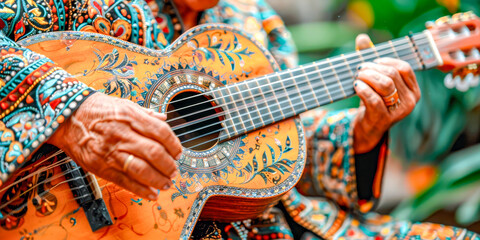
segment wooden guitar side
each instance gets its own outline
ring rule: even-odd
[[[170,190],[160,192],[157,202],[141,199],[113,184],[97,178],[114,224],[92,233],[83,211],[74,200],[70,190],[58,167],[49,170],[51,175],[60,177],[49,182],[48,186],[57,186],[49,191],[48,198],[37,195],[33,190],[31,194],[17,194],[18,198],[26,201],[26,212],[21,216],[7,216],[0,228],[0,237],[7,239],[18,239],[25,237],[40,239],[188,239],[198,218],[225,221],[234,221],[258,216],[281,196],[296,184],[304,169],[305,147],[302,127],[299,119],[290,119],[271,125],[217,145],[204,151],[185,150],[177,165],[181,174],[174,179],[174,185]],[[225,25],[202,25],[184,34],[166,50],[156,51],[130,44],[107,36],[87,33],[59,32],[40,35],[25,40],[20,43],[36,52],[44,54],[77,78],[91,87],[110,95],[126,98],[161,112],[167,111],[163,105],[182,92],[193,90],[206,92],[219,86],[231,84],[278,70],[272,56],[250,38],[240,31]],[[45,205],[43,210],[32,203],[35,198]],[[32,172],[39,167],[23,169]],[[34,186],[38,178],[30,178]],[[1,187],[9,186],[8,182]],[[5,189],[0,189],[2,195]]]

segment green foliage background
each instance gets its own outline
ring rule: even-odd
[[[466,225],[480,220],[480,130],[480,87],[475,87],[465,92],[446,88],[443,83],[445,74],[437,70],[416,73],[422,92],[422,98],[411,115],[394,126],[391,131],[391,147],[394,155],[402,160],[406,166],[413,164],[431,164],[437,167],[438,175],[431,187],[413,198],[404,201],[394,212],[395,217],[414,220],[423,220],[437,210],[460,200],[461,204],[456,213],[456,221]],[[354,50],[354,40],[356,35],[362,32],[367,32],[374,42],[381,42],[406,35],[411,31],[416,32],[424,30],[425,22],[456,12],[472,11],[480,15],[480,0],[357,0],[353,1],[335,0],[331,6],[333,11],[341,13],[328,21],[316,22],[289,26],[299,51],[301,63],[309,62],[331,55],[335,55]],[[355,13],[351,6],[359,4],[366,7],[364,11],[356,12],[361,15],[370,14],[366,17],[373,20],[367,28],[359,26],[345,17]],[[333,109],[358,106],[359,99],[355,97],[326,106]]]

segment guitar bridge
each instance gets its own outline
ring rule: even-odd
[[[65,173],[65,177],[76,201],[83,209],[86,215],[88,221],[93,232],[103,227],[108,226],[113,224],[109,213],[100,191],[97,183],[95,177],[87,177],[91,174],[86,174],[75,162],[71,161],[61,165],[61,170]],[[91,185],[93,185],[94,191],[92,189]]]

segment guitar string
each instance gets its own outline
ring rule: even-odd
[[[13,182],[8,185],[3,185],[1,189],[0,188],[0,193],[6,189],[11,187],[12,186],[24,181],[32,176],[44,171],[49,170],[48,166],[44,166],[48,168],[42,168],[42,170],[37,170],[31,173],[29,173],[29,175],[23,177]],[[52,158],[57,156],[63,152],[62,150],[58,150],[58,151],[49,156],[44,160],[38,163],[34,163],[31,167],[27,166],[29,168],[23,168],[17,173],[16,174],[18,175],[26,171],[28,171],[28,169],[37,168],[38,166],[39,165],[46,161],[51,159]],[[61,160],[57,160],[57,162],[59,161]]]
[[[343,57],[355,57],[355,54],[359,54],[360,53],[363,57],[363,54],[367,54],[367,52],[372,51],[372,53],[377,50],[379,49],[392,48],[390,44],[400,44],[404,45],[406,43],[399,43],[402,41],[407,41],[407,43],[409,43],[413,45],[413,43],[410,38],[420,36],[422,41],[426,38],[426,35],[421,36],[421,35],[425,33],[421,32],[420,32],[415,34],[410,37],[407,37],[407,36],[380,43],[371,48],[368,48],[359,50],[352,52],[348,53]],[[168,104],[172,104],[189,98],[185,98],[183,99],[175,100],[168,103]],[[312,65],[320,62],[323,60],[319,60],[308,64],[306,65],[312,64]],[[218,89],[213,89],[210,91],[204,93],[211,93],[217,90]],[[255,79],[263,78],[271,74],[267,74],[267,75],[259,77]],[[154,105],[156,108],[157,106],[161,106],[164,104],[159,104],[161,105]],[[287,71],[288,69],[286,70],[282,70],[281,72]]]
[[[59,178],[71,172],[82,168],[78,166],[78,167],[55,175],[40,182],[34,186],[29,188],[21,193],[21,194],[16,196],[6,203],[0,206],[0,211],[9,206],[8,204],[12,203],[23,195],[30,191],[34,190],[39,185]],[[36,196],[42,197],[48,193],[53,189],[61,185],[62,184],[66,184],[72,181],[87,177],[87,176],[92,175],[90,172],[88,172],[82,175],[71,179],[67,179],[55,184]],[[23,208],[28,204],[28,200],[26,202],[18,206],[7,213],[5,213],[3,219],[15,213],[19,210]],[[65,189],[56,193],[58,194],[67,191],[71,192],[73,190],[89,186],[89,187],[93,188],[93,182],[88,182],[90,183],[84,185],[73,188]],[[132,194],[136,195],[135,194],[114,183],[108,181],[103,185],[98,187],[102,189],[106,187],[111,184],[115,184],[117,187],[122,188],[118,191],[116,193],[127,191]],[[66,202],[73,201],[93,195],[90,193],[88,193],[83,195],[79,196],[66,200]],[[67,157],[66,156],[67,162],[73,161],[71,158]],[[159,194],[160,190],[157,190]]]
[[[328,74],[322,74],[322,72],[328,70],[326,69],[316,70],[307,72],[303,68],[302,70],[306,73],[293,76],[292,71],[300,71],[296,69],[290,71],[286,71],[286,73],[290,73],[292,77],[281,79],[277,81],[271,81],[267,84],[261,85],[257,83],[256,79],[249,79],[258,86],[256,87],[248,88],[248,89],[236,92],[230,91],[230,87],[235,85],[230,85],[227,87],[222,87],[219,89],[220,91],[225,89],[231,94],[225,94],[220,96],[220,97],[197,103],[173,110],[168,112],[178,112],[184,109],[188,109],[197,105],[208,103],[216,103],[215,100],[223,100],[224,103],[216,105],[212,105],[211,107],[199,110],[199,111],[189,113],[166,121],[167,123],[197,114],[219,108],[223,108],[229,104],[229,101],[224,101],[228,98],[230,98],[235,95],[241,95],[246,92],[253,97],[263,96],[266,93],[274,93],[280,90],[295,87],[299,84],[311,84],[311,80],[315,80],[307,77],[310,75],[317,74],[322,76],[314,78],[317,79],[321,79],[323,82],[328,83],[325,87],[330,86],[333,82],[335,85],[339,74],[346,72],[354,72],[356,69],[345,65],[345,63],[341,63],[333,66],[333,67],[342,66],[340,67],[346,66],[346,69],[339,71],[337,70],[329,71]],[[305,77],[307,81],[299,83],[294,82],[289,84],[284,83],[301,77]],[[282,88],[281,86],[280,89],[273,89],[271,86],[275,84],[282,84]],[[272,91],[264,92],[261,90],[265,87],[270,87]],[[183,123],[185,124],[177,125],[171,129],[175,130],[187,123]],[[258,89],[258,94],[251,94],[251,91]],[[364,62],[363,59],[355,62],[358,63]],[[241,82],[245,85],[249,83]],[[365,57],[365,59],[370,59],[369,57]],[[203,96],[199,94],[195,96]],[[391,52],[386,54],[393,54]],[[314,66],[310,66],[311,69]],[[381,53],[384,55],[386,53]],[[406,49],[402,49],[401,51]],[[239,89],[241,88],[237,87]]]
[[[412,44],[406,39],[401,39],[408,42],[406,42],[394,47],[397,48],[403,47],[396,50],[389,46],[385,43],[381,44],[383,46],[376,46],[376,49],[371,48],[360,51],[364,51],[364,53],[353,60],[346,61],[342,61],[340,64],[330,65],[328,67],[305,73],[292,77],[273,82],[265,85],[272,85],[276,83],[291,80],[298,77],[308,76],[307,75],[329,70],[334,70],[335,67],[354,64],[358,63],[357,59],[365,58],[369,58],[372,56],[378,57],[378,55],[385,53],[388,54],[394,53],[398,51],[402,51],[407,50],[413,46],[407,46],[407,48],[402,48],[406,45]],[[239,85],[243,84],[245,85],[248,83],[245,81],[267,79],[272,76],[283,74],[281,75],[285,75],[293,71],[304,70],[305,68],[319,66],[317,65],[321,63],[326,64],[325,60],[319,60],[321,61],[314,62],[290,69],[287,69],[280,72],[276,72],[272,73],[262,76],[237,83],[235,83]],[[190,99],[194,97],[212,95],[222,90],[224,86],[221,87],[211,90],[198,95],[188,97],[177,100],[172,101],[166,104],[153,105],[148,108],[154,108],[162,106],[179,102]],[[211,102],[213,100],[209,100],[184,107],[183,109],[186,108],[205,103]],[[322,77],[327,78],[332,77],[336,74],[332,74],[333,71],[330,71]],[[344,54],[344,58],[350,57],[349,55],[353,58],[356,53],[358,56],[358,51],[353,53],[345,55]],[[165,112],[167,114],[176,111],[182,110],[183,108]],[[252,88],[248,89],[251,90],[258,88],[261,89],[261,86]],[[224,98],[230,95],[226,95],[219,98]],[[365,50],[371,51],[371,53],[367,53]],[[177,119],[172,119],[169,121],[173,121]],[[399,39],[398,42],[402,42]],[[369,54],[364,56],[363,54]],[[227,86],[236,85],[234,84],[230,85]]]
[[[223,128],[213,131],[197,136],[193,138],[190,138],[186,140],[181,142],[183,144],[190,142],[202,137],[208,136],[208,135],[220,132],[224,130]],[[192,149],[199,146],[212,142],[217,141],[221,139],[220,137],[217,137],[201,143],[197,144],[193,146],[189,146],[188,148]],[[337,96],[343,97],[345,95],[341,94],[339,94],[343,91],[341,89],[337,89],[335,90],[330,92],[330,94],[335,93],[333,94],[338,94]],[[241,118],[242,116],[240,115],[232,118],[232,123],[234,118]],[[300,102],[295,104],[295,106],[300,105],[304,105],[302,104],[304,103]],[[315,99],[306,100],[309,102],[313,102],[314,104]],[[323,95],[319,97],[325,97],[330,96],[327,94]],[[272,112],[272,113],[280,111],[283,111],[280,109],[277,110]],[[189,132],[190,133],[197,131],[197,129],[196,129]],[[341,82],[349,81],[352,79],[348,79]],[[223,120],[219,122],[221,122],[224,122],[228,120]],[[267,108],[268,110],[268,107],[264,107],[263,109]],[[296,98],[300,98],[300,96],[298,97],[294,97]],[[276,122],[280,121],[279,119],[278,121],[274,121]],[[248,113],[247,114],[243,114],[243,115],[247,115]],[[307,88],[304,89],[308,89],[308,86]],[[285,102],[288,101],[287,99]],[[293,104],[292,107],[294,107]],[[220,123],[218,122],[216,124]],[[255,118],[256,119],[259,117]]]
[[[290,98],[289,102],[296,100],[303,100],[298,104],[303,105],[304,101],[301,95],[303,93],[308,92],[317,97],[306,101],[311,102],[316,105],[309,104],[306,108],[315,108],[319,99],[325,98],[329,96],[338,96],[334,94],[345,91],[337,87],[333,91],[329,91],[323,94],[319,95],[312,91],[311,86],[305,85],[307,86],[297,87],[298,91],[295,91],[295,94],[299,96]],[[273,99],[272,97],[268,98],[264,98],[260,100],[250,102],[243,105],[238,106],[229,110],[232,112],[240,113],[239,109],[240,110],[244,110],[251,107],[255,107],[261,104],[266,104],[268,101]],[[240,114],[237,116],[207,125],[182,133],[175,135],[179,137],[198,131],[224,122],[238,118],[242,119],[243,116],[252,115],[248,113]],[[187,122],[192,125],[219,117],[224,116],[223,112],[213,114],[202,118]],[[291,95],[287,92],[275,95],[275,99],[278,99]],[[266,106],[261,108],[256,107],[256,111],[260,113],[263,110],[267,110],[270,108]],[[260,118],[261,119],[263,118],[261,114],[257,114],[260,116],[250,118],[252,121]],[[342,84],[351,81],[351,79],[345,79],[339,82]],[[339,76],[343,77],[346,76],[350,76],[353,74],[347,73]],[[331,83],[337,83],[337,80],[333,80],[330,82],[326,82],[327,85]],[[284,110],[280,109],[274,111],[270,111],[271,113],[278,112]],[[315,80],[315,77],[310,79]],[[409,59],[410,60],[415,59],[413,58]],[[211,117],[213,118],[206,118]]]
[[[23,195],[34,189],[41,184],[42,184],[48,181],[54,180],[69,173],[78,169],[80,169],[80,167],[76,167],[76,168],[66,171],[62,172],[62,174],[57,174],[40,182],[39,182],[35,185],[29,188],[14,198],[10,201],[0,206],[0,209],[2,209],[12,202],[14,201]],[[46,168],[41,168],[36,172],[42,172],[60,165],[62,164],[66,164],[67,162],[64,163],[60,161],[56,161],[53,165]],[[52,187],[45,191],[44,194],[50,190],[54,188]],[[71,181],[78,179],[80,177],[76,177],[76,178],[71,179]],[[9,188],[5,186],[5,189],[0,191],[0,192],[4,191]],[[81,177],[84,177],[88,175],[89,174],[86,174]],[[309,87],[305,87],[301,89],[306,89]],[[337,89],[338,90],[334,92],[338,92],[341,90]],[[201,145],[205,144],[205,142],[200,144]],[[71,161],[70,157],[68,159]],[[66,159],[68,158],[63,158]],[[30,174],[31,175],[34,173]]]
[[[21,169],[20,168],[16,174],[18,175],[24,172],[24,171],[28,171],[27,168],[28,167],[34,168],[41,164],[62,153],[64,152],[61,150],[57,150],[59,151],[55,152],[48,156],[44,159],[40,161],[32,163],[32,165],[30,166],[26,166]],[[18,182],[12,182],[13,185],[17,183]],[[26,176],[27,178],[31,176]],[[22,181],[21,179],[20,181]]]
[[[348,53],[342,56],[346,58],[360,53],[360,57],[363,57],[363,54],[367,54],[365,53],[371,50],[374,55],[380,49],[384,47],[391,48],[395,51],[395,48],[407,44],[411,44],[412,49],[426,43],[429,44],[430,40],[424,32],[420,32],[412,35],[399,38],[377,44],[370,48],[363,49]],[[441,41],[446,39],[451,38],[449,35],[437,37],[435,41],[438,50],[442,48],[440,47],[447,43]],[[252,78],[255,79],[260,79],[266,77],[270,75],[281,74],[285,73],[291,70],[297,70],[302,66],[298,66],[293,69],[282,70],[279,72],[268,74],[260,77]],[[196,95],[168,102],[165,105],[171,104],[199,96],[200,95]],[[317,64],[324,60],[320,60],[304,65],[303,66]],[[163,106],[164,104],[156,104],[149,107],[152,108]],[[209,94],[218,90],[218,88],[210,91],[204,92],[204,94]],[[456,35],[457,41],[463,37],[470,37],[463,35],[464,36]],[[413,41],[411,39],[416,37],[420,37]],[[395,46],[392,44],[400,44],[402,45]],[[404,43],[399,43],[402,41],[408,41]],[[336,56],[332,58],[340,57],[341,56]],[[246,83],[244,81],[238,83]],[[247,80],[252,80],[251,78]]]
[[[57,161],[53,164],[48,166],[49,167],[44,167],[40,168],[37,170],[37,174],[47,171],[56,167],[59,167],[70,162],[72,160],[70,159],[66,159],[69,157],[66,157],[62,159]],[[43,181],[37,182],[38,184],[29,188],[28,187],[26,191],[27,193],[29,189],[32,189],[38,186],[39,185],[44,183],[49,180],[54,180],[52,179],[48,178]],[[0,192],[3,192],[7,190],[8,188],[13,186],[14,185],[7,187],[1,189]],[[73,171],[67,170],[62,176],[70,173]],[[80,168],[80,167],[76,169],[74,170],[76,170]],[[28,178],[24,180],[25,182]],[[0,205],[0,206],[4,206],[2,205]]]
[[[335,67],[341,66],[345,66],[344,62],[334,65],[333,66],[321,69],[302,74],[296,76],[278,80],[263,86],[270,86],[274,84],[283,83],[297,78],[306,76],[317,73],[321,74],[322,72]],[[176,118],[170,119],[166,121],[167,123],[189,116],[221,107],[223,107],[228,104],[227,103],[219,104],[206,109],[184,115]],[[339,73],[343,73],[347,71],[352,71],[352,68],[346,68],[347,70],[340,71],[338,72],[330,71],[329,74],[322,75],[321,77],[315,79],[321,79],[328,82],[328,78],[332,77],[330,80],[335,82],[338,78],[333,78],[334,76],[338,76]],[[234,96],[236,94],[241,94],[248,91],[249,92],[257,88],[261,89],[262,85],[257,87],[252,88],[233,94],[228,94],[216,99],[223,99]],[[366,62],[362,59],[372,58],[372,57],[376,59],[380,53],[377,53],[366,56],[361,59],[356,59],[349,64],[356,63]],[[381,53],[382,55],[391,54],[395,53],[396,51],[387,51]],[[208,101],[201,102],[193,105],[209,103],[213,100],[206,100]],[[283,89],[297,85],[294,83],[286,86],[288,87],[283,87]],[[169,112],[178,112],[182,109],[176,109]],[[181,126],[178,125],[171,129],[176,130]],[[207,96],[204,94],[198,94],[200,95],[195,95],[196,97],[201,96]],[[291,69],[284,71],[291,73]],[[402,51],[409,48],[405,48],[397,51]],[[183,109],[188,108],[193,106],[188,106],[183,108]],[[259,80],[257,79],[250,79],[246,81],[253,80]],[[225,87],[220,87],[219,91],[224,88]],[[247,84],[245,81],[238,84],[242,83]],[[255,96],[257,96],[264,93],[260,93]],[[273,94],[276,91],[272,91]],[[415,52],[412,53],[415,54]]]
[[[306,92],[311,92],[311,89],[316,87],[323,86],[324,82],[311,83],[311,86],[298,87],[295,89],[289,90],[285,88],[283,93],[275,94],[275,90],[272,89],[271,91],[260,94],[260,96],[269,93],[273,93],[274,96],[271,97],[253,101],[247,104],[243,104],[234,108],[229,109],[223,112],[220,112],[207,116],[182,124],[172,127],[172,130],[176,130],[180,129],[209,120],[222,116],[226,113],[236,113],[238,116],[230,118],[214,123],[214,124],[225,123],[226,121],[233,120],[237,118],[249,115],[248,107],[256,106],[267,102],[273,99],[279,99],[291,95],[290,93],[298,94],[295,98],[300,98],[300,101],[303,97],[302,98],[301,94]],[[333,93],[340,91],[344,93],[345,89],[336,87],[334,91],[330,91],[326,90],[326,93],[316,97],[315,99],[309,99],[315,101],[329,96],[333,97],[338,96]],[[341,84],[347,82],[352,80],[350,79],[345,79],[338,81],[336,79],[332,79],[326,82],[325,85],[334,84]],[[201,129],[196,128],[196,129],[177,135],[179,137],[183,135],[191,133]],[[340,77],[348,76],[353,75],[350,73],[344,73],[348,71],[342,71]],[[292,98],[279,103],[279,105],[288,101],[295,100]],[[247,113],[241,114],[239,110],[247,110]],[[321,76],[312,78],[310,79],[313,80],[321,79]],[[412,57],[404,60],[415,60],[416,56]],[[264,107],[256,110],[260,111],[264,109],[268,109],[268,107]],[[225,126],[225,128],[232,127],[230,126]],[[280,111],[284,111],[283,110],[279,108]]]

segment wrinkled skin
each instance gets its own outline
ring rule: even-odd
[[[83,168],[132,192],[142,197],[153,200],[157,198],[157,189],[161,190],[168,189],[172,184],[171,180],[177,173],[175,162],[181,155],[182,148],[179,140],[165,121],[167,116],[147,110],[128,100],[112,97],[99,93],[95,93],[84,102],[77,110],[56,132],[49,141],[63,150]],[[127,165],[124,172],[124,166],[131,153],[134,157]]]
[[[362,64],[360,69],[357,72],[357,79],[354,83],[354,88],[361,100],[361,105],[355,120],[354,133],[354,149],[355,153],[364,153],[368,152],[376,146],[386,131],[395,123],[406,117],[414,109],[416,104],[420,98],[421,94],[415,75],[410,65],[405,61],[389,58],[382,58],[374,61]],[[395,110],[389,111],[382,98],[391,95],[397,89],[400,104]],[[363,49],[373,46],[370,38],[366,35],[362,34],[357,37],[356,44],[358,49]]]

